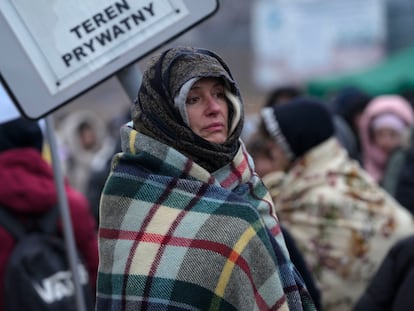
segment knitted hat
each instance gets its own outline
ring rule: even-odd
[[[320,144],[329,138],[334,135],[334,128],[332,116],[327,107],[320,102],[314,99],[302,97],[302,98],[295,99],[284,105],[276,105],[269,107],[262,108],[262,118],[266,129],[284,151],[291,161],[303,155],[312,148]]]
[[[40,151],[42,150],[43,142],[43,135],[40,127],[37,121],[28,120],[24,118],[18,118],[13,120],[0,124],[0,152],[11,149],[16,148],[32,147],[37,149]]]
[[[363,111],[371,99],[372,97],[359,88],[350,86],[345,88],[341,89],[333,99],[330,105],[328,105],[332,107],[333,112],[341,116],[349,125],[353,124],[353,120],[357,115]]]
[[[372,122],[372,128],[374,129],[389,128],[394,130],[399,133],[403,133],[409,126],[408,124],[404,122],[405,121],[395,114],[386,112],[375,117]]]

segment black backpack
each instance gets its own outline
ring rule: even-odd
[[[4,310],[9,311],[38,311],[58,310],[56,311],[77,310],[75,287],[72,278],[72,274],[67,257],[63,238],[56,233],[57,229],[58,209],[55,207],[38,219],[32,222],[30,226],[22,224],[11,212],[0,206],[0,225],[10,232],[16,240],[16,244],[8,260],[4,281],[5,288],[4,297]],[[93,310],[93,295],[89,280],[88,272],[79,258],[79,278],[83,288],[87,310]]]

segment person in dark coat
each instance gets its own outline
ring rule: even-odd
[[[381,265],[366,290],[356,304],[354,311],[393,311],[414,310],[414,300],[412,295],[414,286],[414,234],[395,244],[384,259]]]
[[[19,118],[0,124],[0,179],[2,183],[0,190],[0,207],[6,209],[23,221],[31,219],[41,215],[57,205],[58,197],[51,166],[42,156],[43,135],[40,127],[37,122]],[[72,188],[66,182],[65,187],[72,222],[75,241],[80,254],[85,259],[85,266],[89,273],[89,277],[92,288],[95,288],[98,263],[98,252],[97,245],[96,224],[89,208],[88,202],[82,194]],[[4,279],[7,262],[15,244],[15,240],[6,229],[0,227],[0,280]],[[0,282],[0,311],[3,311],[3,304],[4,282]],[[62,231],[61,221],[56,227]]]
[[[361,89],[355,86],[348,86],[339,90],[329,104],[330,107],[336,118],[345,123],[350,131],[352,132],[354,149],[348,150],[351,157],[361,162],[361,147],[359,139],[359,132],[357,123],[363,111],[368,104],[372,97]]]
[[[283,233],[287,249],[288,249],[291,260],[300,274],[303,279],[316,307],[316,310],[322,311],[321,296],[320,290],[317,285],[314,277],[312,273],[308,267],[301,251],[298,247],[295,240],[289,231],[285,226],[281,225],[281,229]]]
[[[389,161],[388,161],[382,182],[382,186],[402,205],[406,208],[414,215],[414,194],[413,190],[414,184],[414,127],[411,127],[409,134],[406,138],[406,142],[403,143],[403,146],[394,151],[390,157]]]

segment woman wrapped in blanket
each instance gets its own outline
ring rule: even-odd
[[[132,121],[121,128],[122,152],[114,157],[111,171],[103,191],[100,208],[99,248],[100,254],[97,300],[97,310],[315,310],[314,305],[300,277],[290,260],[269,193],[255,172],[252,161],[239,137],[243,126],[243,109],[240,93],[228,67],[218,55],[203,49],[176,47],[167,50],[154,58],[143,75],[142,84],[132,110]]]

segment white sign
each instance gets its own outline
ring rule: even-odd
[[[218,1],[170,0],[48,0],[0,0],[0,33],[3,41],[0,53],[0,68],[2,77],[6,82],[13,93],[26,92],[15,85],[27,81],[26,87],[41,82],[40,100],[53,98],[58,101],[73,97],[109,75],[143,56],[166,41],[193,26],[198,22],[214,13],[218,7]],[[24,113],[33,119],[63,103],[46,103],[45,110],[33,109],[33,105],[40,105],[40,101],[28,103],[29,107],[25,108],[24,100],[18,100]],[[38,92],[32,88],[35,93],[28,98],[32,101]],[[15,98],[22,99],[27,96],[15,94]],[[29,72],[28,79],[21,79]],[[16,68],[22,70],[17,75]]]
[[[384,0],[307,0],[259,0],[255,5],[252,17],[252,35],[255,58],[254,74],[257,85],[266,88],[271,88],[281,84],[295,83],[299,84],[314,76],[358,68],[377,62],[384,56],[386,33]]]
[[[137,45],[183,18],[189,13],[182,1],[177,1],[173,4],[168,1],[128,0],[94,0],[87,2],[80,0],[75,1],[59,0],[19,0],[17,1],[2,1],[0,7],[12,29],[45,82],[51,94],[55,93],[82,78]],[[57,12],[65,13],[58,16]]]
[[[0,117],[0,123],[3,123],[17,118],[20,117],[20,114],[16,107],[13,103],[3,86],[1,82],[0,85],[0,112],[1,110]]]

